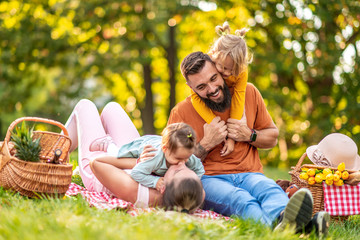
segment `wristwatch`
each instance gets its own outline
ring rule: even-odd
[[[250,142],[252,142],[256,141],[257,135],[256,131],[253,129],[251,129],[252,132],[250,138]]]

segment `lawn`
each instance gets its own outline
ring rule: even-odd
[[[244,221],[236,218],[232,221],[203,219],[179,213],[159,211],[142,214],[136,217],[131,216],[123,210],[101,210],[89,207],[86,201],[79,197],[69,197],[62,199],[39,200],[26,198],[0,188],[0,239],[86,239],[164,239],[168,240],[177,239],[299,239],[299,235],[294,235],[289,231],[275,233],[269,228],[251,221]],[[331,223],[328,239],[358,239],[358,233],[360,229],[360,217],[357,216],[343,223]],[[265,174],[276,179],[288,177],[285,171],[269,168],[265,168]],[[317,239],[313,232],[308,239]]]

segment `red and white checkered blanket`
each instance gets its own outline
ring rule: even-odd
[[[329,186],[323,182],[324,198],[324,210],[328,212],[331,215],[337,216],[360,215],[360,184],[356,186],[351,186],[346,184],[342,186],[337,186],[333,185]]]
[[[90,191],[74,183],[71,183],[67,192],[66,193],[67,196],[74,196],[80,194],[88,202],[90,206],[93,206],[100,209],[105,209],[109,210],[114,209],[122,209],[127,211],[130,215],[135,216],[145,212],[151,212],[157,210],[154,208],[149,208],[143,209],[137,208],[131,203],[120,199],[108,194],[104,192],[96,192]],[[231,218],[222,215],[212,211],[207,211],[199,209],[192,215],[201,218],[216,219],[231,220]]]

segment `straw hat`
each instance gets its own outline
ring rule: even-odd
[[[336,167],[342,162],[344,162],[346,169],[353,170],[360,170],[360,157],[358,154],[358,149],[356,143],[352,139],[347,136],[343,134],[337,133],[333,133],[328,135],[320,141],[318,145],[314,145],[307,148],[306,153],[309,158],[315,165],[324,166]]]

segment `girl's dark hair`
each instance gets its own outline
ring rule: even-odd
[[[172,181],[167,184],[163,196],[163,204],[166,210],[173,210],[186,213],[192,213],[202,204],[203,198],[203,188],[200,179],[189,178],[185,178],[178,182]]]
[[[162,146],[166,147],[171,152],[175,151],[178,147],[183,147],[187,149],[191,149],[195,147],[196,142],[196,138],[195,133],[192,127],[187,124],[183,123],[172,123],[174,124],[170,124],[163,130],[162,135]]]

